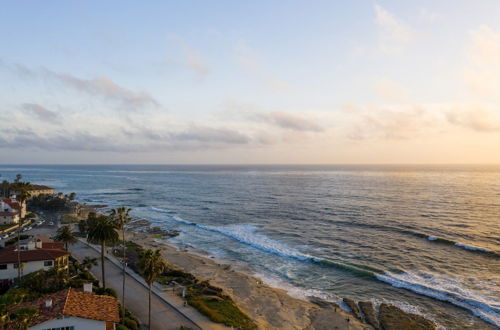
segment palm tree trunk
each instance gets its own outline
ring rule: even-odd
[[[21,259],[20,240],[20,236],[22,221],[22,204],[20,203],[19,219],[18,230],[17,250],[17,254],[18,264],[17,262],[18,270],[18,282],[20,285],[21,281]]]
[[[125,275],[126,267],[126,257],[125,238],[125,230],[123,225],[122,227],[123,247],[123,261],[122,259],[123,266],[122,273],[123,271],[122,291],[122,320],[124,319],[125,315],[125,289],[126,273]]]
[[[148,311],[149,309],[148,316],[148,328],[151,329],[151,284],[149,284],[149,306]]]
[[[105,278],[105,274],[104,257],[105,244],[104,240],[101,244],[101,262],[102,278],[103,288],[106,289]]]

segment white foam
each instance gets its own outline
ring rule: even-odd
[[[427,239],[431,241],[437,240],[438,238],[434,236],[428,236]]]
[[[408,289],[416,293],[431,297],[439,300],[446,301],[471,311],[475,315],[500,328],[500,301],[496,299],[463,287],[460,279],[447,278],[440,275],[421,272],[413,272],[397,274],[388,272],[383,275],[379,274],[375,276],[380,280],[390,284],[396,287]]]
[[[225,236],[246,244],[263,251],[286,257],[292,258],[305,261],[320,261],[321,259],[303,253],[281,242],[272,239],[262,234],[257,233],[258,227],[253,224],[236,224],[221,226],[213,226],[194,223],[183,219],[177,216],[171,216],[170,219],[176,222],[188,225],[192,225],[205,230],[219,233]],[[163,209],[152,207],[153,210],[163,213],[169,213],[169,211]]]
[[[485,248],[478,247],[471,245],[470,245],[463,243],[456,242],[454,245],[460,247],[461,247],[468,250],[475,251],[479,251],[483,252],[492,253],[492,251]]]

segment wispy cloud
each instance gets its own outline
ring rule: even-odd
[[[307,132],[319,132],[324,131],[322,127],[314,121],[298,115],[289,114],[284,112],[278,111],[274,111],[267,113],[258,113],[251,116],[256,120],[270,124],[289,130]]]
[[[79,92],[84,93],[92,97],[99,97],[112,102],[116,102],[120,109],[132,110],[149,106],[157,107],[160,105],[158,101],[145,91],[135,91],[121,86],[110,78],[105,76],[99,76],[89,79],[80,78],[68,73],[61,73],[46,68],[34,69],[28,67],[21,64],[5,64],[4,62],[3,66],[14,72],[18,75],[24,77],[30,77],[46,79],[55,81],[63,85]]]
[[[398,19],[392,14],[380,5],[376,4],[374,5],[375,15],[375,22],[378,26],[379,38],[379,46],[381,50],[386,53],[395,53],[399,52],[407,46],[409,42],[413,40],[416,34],[415,31],[406,24]]]
[[[183,65],[190,69],[200,77],[203,78],[207,76],[210,73],[210,69],[201,55],[199,51],[196,50],[190,45],[180,36],[176,34],[170,34],[168,37],[169,39],[177,42],[183,54],[184,59],[181,60],[182,64]]]
[[[467,106],[467,108],[456,106],[449,110],[445,113],[447,121],[454,125],[472,130],[478,132],[500,132],[500,108],[493,109],[479,105]]]
[[[43,121],[54,123],[59,122],[60,117],[58,113],[50,110],[38,104],[32,103],[25,103],[21,105],[21,108],[28,112],[30,115],[34,115],[37,119],[39,119]]]

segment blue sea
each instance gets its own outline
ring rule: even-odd
[[[347,297],[357,300],[387,301],[435,320],[442,328],[459,329],[494,329],[500,326],[500,166],[126,166],[0,166],[1,177],[13,179],[18,172],[29,182],[48,185],[64,193],[76,192],[80,202],[132,207],[135,218],[148,220],[161,227],[179,230],[181,234],[170,241],[180,245],[190,246],[250,271],[271,285],[284,288],[297,297],[315,296],[334,301]]]

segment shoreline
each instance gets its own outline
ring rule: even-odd
[[[177,245],[167,242],[158,242],[149,232],[139,232],[128,229],[126,235],[128,239],[147,248],[159,248],[169,263],[204,280],[209,280],[211,284],[222,288],[227,294],[231,296],[238,306],[251,317],[260,329],[331,329],[337,327],[341,329],[372,329],[372,327],[358,320],[354,316],[340,308],[337,304],[325,301],[319,302],[322,306],[309,301],[292,297],[286,290],[269,286],[256,277],[238,269],[234,269],[226,264],[217,263],[217,259],[202,255],[194,251],[180,250]]]

